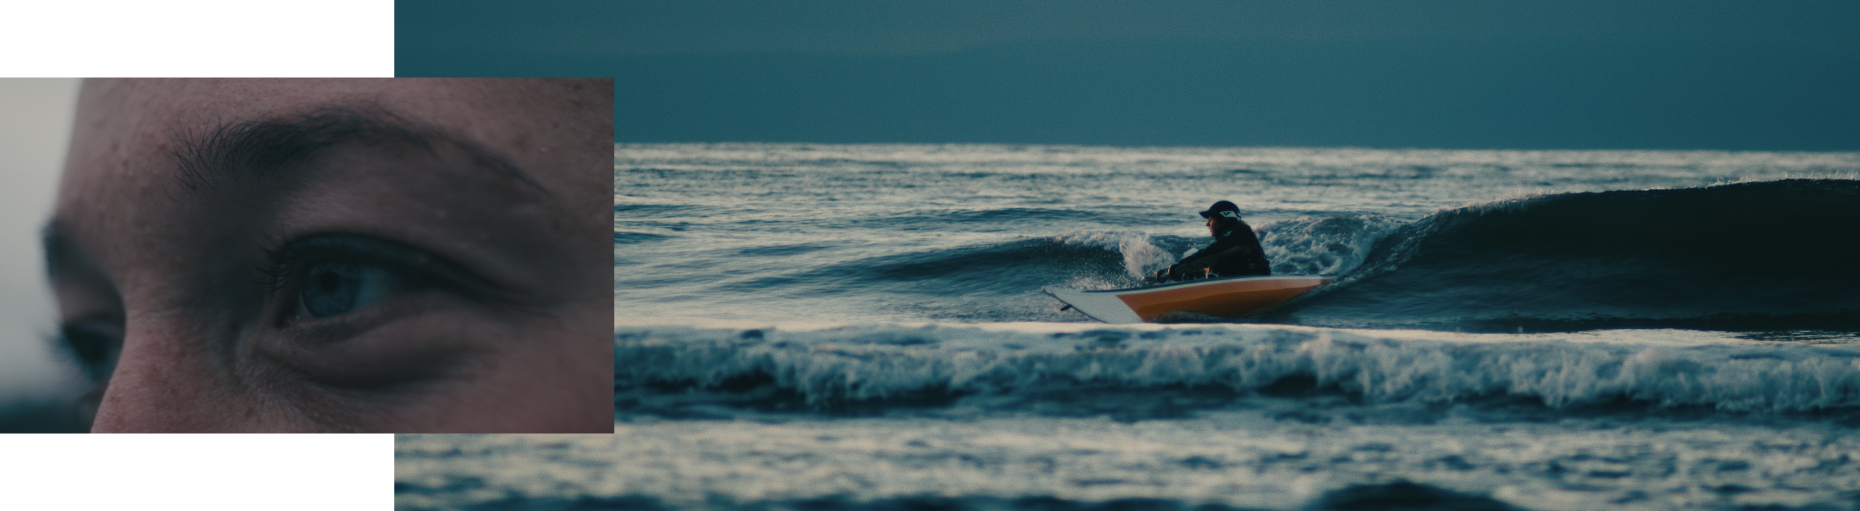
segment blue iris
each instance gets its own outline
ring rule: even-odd
[[[346,263],[323,263],[312,267],[307,274],[301,293],[302,306],[314,317],[328,317],[346,313],[364,307],[388,297],[392,291],[392,274],[379,267]]]

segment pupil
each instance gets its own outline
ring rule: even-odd
[[[353,265],[345,264],[323,264],[311,268],[308,277],[313,285],[306,286],[301,294],[301,300],[307,311],[315,317],[327,317],[344,313],[354,308],[357,295],[360,288],[361,269]]]
[[[342,282],[342,278],[334,273],[323,273],[318,280],[322,292],[329,293],[336,291]]]

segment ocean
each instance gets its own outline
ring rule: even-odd
[[[1517,151],[1318,148],[1150,148],[983,145],[617,144],[614,153],[615,435],[407,435],[397,438],[396,501],[399,509],[1342,509],[1854,509],[1860,502],[1860,232],[1860,154],[1679,151]],[[1249,319],[1138,325],[1100,324],[1040,293],[1042,286],[1123,289],[1210,241],[1198,212],[1217,200],[1233,200],[1259,235],[1275,274],[1331,275],[1338,281]]]

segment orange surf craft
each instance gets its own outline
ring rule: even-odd
[[[1242,317],[1281,303],[1317,287],[1334,282],[1332,278],[1313,276],[1259,276],[1211,279],[1120,290],[1084,291],[1046,286],[1042,291],[1095,319],[1108,323],[1126,323],[1153,322],[1170,313],[1189,312],[1212,316]]]

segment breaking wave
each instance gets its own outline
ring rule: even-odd
[[[1525,342],[1492,342],[1471,334],[1449,339],[1395,339],[1356,332],[1296,327],[1220,326],[1037,332],[934,326],[860,326],[811,331],[702,329],[679,327],[622,330],[616,334],[616,404],[620,414],[685,414],[711,407],[818,412],[883,412],[902,408],[1013,410],[1064,415],[1100,413],[1104,406],[1167,402],[1203,407],[1224,407],[1263,397],[1333,396],[1361,405],[1404,403],[1440,404],[1525,403],[1552,410],[1626,402],[1653,408],[1695,408],[1742,414],[1791,414],[1860,409],[1860,346],[1762,342],[1742,344],[1627,343],[1548,339]],[[1143,413],[1180,413],[1152,407]]]

